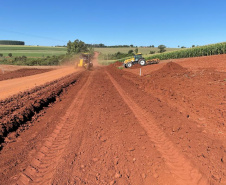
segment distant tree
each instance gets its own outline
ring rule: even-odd
[[[121,52],[117,52],[116,55],[117,58],[121,58],[119,57],[123,54]]]
[[[158,48],[159,49],[161,50],[158,52],[162,53],[166,51],[165,48],[167,47],[164,45],[159,45]]]
[[[137,46],[135,50],[134,50],[137,55],[138,52],[138,48]]]
[[[151,50],[149,53],[150,54],[154,54],[156,52]]]
[[[178,44],[178,49],[180,47]]]
[[[129,50],[128,52],[129,56],[131,54],[133,54],[133,50]]]
[[[196,45],[192,45],[192,48],[196,47],[194,46]]]
[[[101,43],[100,42],[99,47],[105,47],[105,45]]]
[[[134,47],[135,46],[131,44],[130,47]]]
[[[19,61],[26,62],[27,61],[27,57],[23,55],[24,56],[19,56],[14,58],[15,63],[16,62]]]
[[[25,42],[21,41],[17,41],[7,40],[0,40],[0,45],[25,45]]]
[[[183,48],[187,48],[184,46],[180,47]]]
[[[76,40],[73,42],[69,41],[67,44],[67,53],[70,54],[75,54],[83,52],[85,52],[89,51],[89,50],[86,44],[82,41],[77,39],[78,40]]]
[[[69,42],[67,44],[67,53],[70,54],[72,45],[72,43],[69,39]]]
[[[154,48],[154,45],[151,45],[149,46]]]
[[[12,53],[9,53],[8,56],[11,57],[12,57]]]
[[[94,49],[91,45],[89,48],[88,46],[88,52],[90,53],[94,53]]]
[[[4,54],[0,53],[0,57],[3,57],[3,55]]]

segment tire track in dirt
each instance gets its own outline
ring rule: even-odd
[[[78,93],[67,110],[65,115],[61,119],[53,132],[46,140],[41,148],[37,153],[31,163],[21,174],[18,179],[16,183],[17,185],[30,184],[51,184],[52,178],[54,176],[56,168],[60,160],[65,149],[70,141],[71,135],[75,125],[70,123],[75,123],[79,116],[79,111],[81,108],[85,99],[87,92],[92,80],[93,73],[91,73],[86,82],[82,88]]]
[[[184,184],[182,185],[190,184],[195,185],[193,184],[203,185],[208,184],[208,182],[204,176],[200,173],[198,169],[194,168],[190,161],[183,156],[174,145],[167,137],[156,125],[151,117],[148,113],[149,112],[144,112],[133,100],[126,95],[129,94],[125,92],[109,73],[106,70],[106,73],[117,90],[131,110],[136,117],[144,128],[145,128],[151,140],[156,143],[156,146],[159,151],[162,155],[162,156],[165,160],[166,163],[169,167],[170,171],[175,178],[178,182],[178,184]]]

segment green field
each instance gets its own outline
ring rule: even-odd
[[[133,47],[134,48],[128,47],[124,47],[120,48],[94,48],[94,51],[101,52],[99,53],[106,54],[114,54],[118,52],[124,53],[128,53],[129,50],[134,50],[137,48]],[[154,54],[150,54],[149,55],[150,51],[155,51],[155,53],[158,53],[159,51],[159,49],[155,47],[156,48],[152,48],[148,47],[146,48],[142,47],[139,47],[138,50],[138,52],[143,54],[143,58],[144,57],[146,58],[151,56]],[[118,60],[104,60],[101,58],[99,58],[98,62],[102,65],[108,65]],[[177,51],[177,50],[181,50],[181,48],[165,48],[166,50],[166,52]],[[129,58],[131,57],[127,57],[125,58],[119,58],[118,61],[124,61],[124,60]]]
[[[61,55],[66,54],[66,47],[55,47],[35,46],[22,46],[0,45],[0,53],[4,55],[2,56],[8,56],[9,53],[12,53],[14,57],[15,56],[26,56],[30,58],[43,57],[49,56],[53,56],[53,55],[57,56]],[[123,48],[94,48],[95,51],[100,52],[104,54],[113,54],[119,52],[124,53],[128,53],[129,50],[135,50],[135,46],[134,48],[127,47],[125,48],[121,47]],[[157,48],[145,48],[139,47],[138,50],[138,52],[142,53],[144,56],[149,54],[150,51],[155,51],[156,53],[160,50]],[[166,51],[173,51],[178,50],[181,48],[166,48]]]
[[[53,56],[53,55],[58,56],[64,54],[66,54],[66,47],[54,47],[36,46],[24,46],[0,45],[0,54],[3,54],[3,56],[8,56],[9,53],[12,53],[13,56],[26,56],[30,58],[42,57]]]
[[[133,50],[137,49],[134,47],[133,48],[129,47],[123,47],[121,48],[94,48],[95,51],[100,52],[103,54],[113,54],[119,52],[124,53],[128,53],[129,50]],[[149,55],[150,51],[155,51],[156,53],[160,50],[159,49],[155,47],[156,48],[151,48],[149,47],[145,48],[143,47],[139,47],[138,50],[138,52],[143,54],[144,55]],[[166,52],[178,50],[180,50],[180,48],[166,48]]]
[[[158,54],[148,56],[146,59],[151,59],[158,58],[161,60],[173,59],[184,58],[196,57],[205,56],[217,55],[222,54],[226,54],[226,42],[221,42],[223,43],[219,43],[207,45],[191,48],[189,48],[183,49],[179,51],[175,51]]]

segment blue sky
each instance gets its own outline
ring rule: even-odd
[[[106,45],[132,44],[137,46],[156,45],[164,44],[168,47],[184,46],[189,47],[193,45],[204,45],[226,41],[226,0],[154,0],[142,0],[138,1],[132,0],[128,1],[118,0],[66,0],[62,1],[58,0],[40,0],[36,1],[26,0],[0,0],[0,40],[18,40],[25,41],[26,45],[42,45],[46,46],[65,45],[69,40],[73,41],[77,39],[81,40],[87,43],[102,43]]]

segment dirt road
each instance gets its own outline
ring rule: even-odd
[[[0,81],[0,100],[2,100],[13,95],[33,88],[44,84],[48,82],[53,81],[60,78],[73,73],[76,71],[80,70],[79,69],[75,69],[72,67],[62,67],[62,68],[47,72],[43,74],[39,74],[33,75],[28,78],[27,77],[23,77],[19,78],[6,80],[4,81]]]
[[[226,184],[225,149],[226,145],[225,138],[225,126],[212,124],[203,126],[204,117],[200,120],[195,119],[195,113],[190,113],[190,109],[181,102],[169,101],[168,94],[160,93],[161,86],[155,89],[159,94],[155,94],[153,88],[147,88],[147,76],[139,78],[137,75],[118,69],[117,66],[112,65],[108,67],[97,67],[93,70],[77,72],[72,78],[76,78],[71,85],[65,86],[63,91],[54,103],[50,103],[37,112],[37,116],[20,127],[24,128],[10,133],[4,140],[0,154],[0,174],[1,184],[121,184],[148,185],[153,184],[168,185],[195,184]],[[164,81],[169,78],[174,80],[176,75],[185,89],[186,79],[181,79],[180,72],[175,70],[176,66],[186,74],[191,74],[174,64],[168,64],[160,72],[167,77]],[[218,115],[215,119],[225,122],[225,109],[221,106],[222,116]],[[173,66],[174,70],[167,76],[163,71]],[[220,129],[222,133],[213,134],[211,128]],[[208,104],[201,104],[207,110]],[[202,109],[201,116],[205,116],[204,109]],[[190,99],[190,106],[195,105]],[[158,74],[151,73],[153,78]],[[225,74],[219,74],[221,79]],[[7,117],[7,112],[1,118]],[[46,99],[39,95],[39,99]],[[180,110],[181,105],[184,109]],[[215,87],[219,87],[218,83]]]

